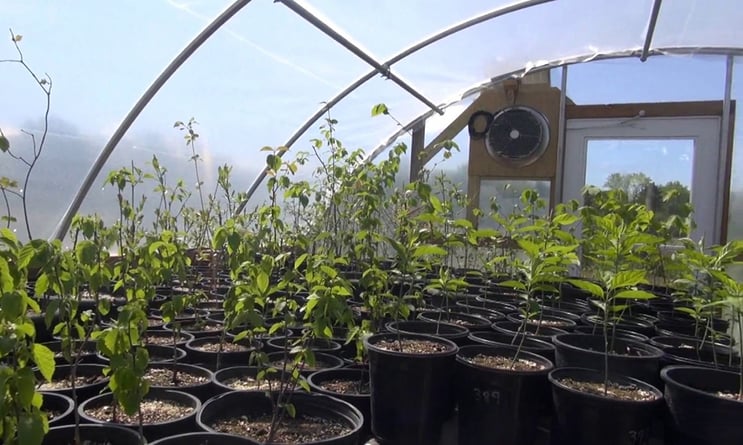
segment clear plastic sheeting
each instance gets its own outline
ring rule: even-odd
[[[660,48],[683,47],[739,48],[743,39],[743,29],[740,25],[743,21],[743,11],[739,2],[727,0],[674,0],[663,2],[661,8],[653,41],[653,47]]]

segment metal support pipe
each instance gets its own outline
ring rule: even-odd
[[[662,0],[654,0],[654,1],[649,20],[642,52],[640,56],[640,61],[645,62],[648,57],[651,44],[656,25],[660,10]]]
[[[726,59],[726,67],[725,84],[721,125],[719,153],[718,176],[718,192],[716,198],[716,216],[712,242],[716,244],[722,243],[728,234],[722,232],[723,227],[727,227],[727,223],[723,219],[729,216],[725,214],[725,197],[730,192],[724,188],[729,187],[730,176],[728,153],[729,155],[728,145],[732,139],[730,134],[731,126],[730,118],[731,108],[732,85],[734,70],[734,56],[728,55]]]
[[[553,184],[554,190],[552,194],[554,200],[551,204],[554,208],[554,204],[562,202],[564,194],[563,189],[565,146],[566,116],[567,94],[568,65],[564,65],[562,68],[558,126],[557,153],[557,162],[556,160],[557,170],[555,176],[555,180]]]
[[[461,31],[476,25],[510,13],[545,3],[551,2],[556,0],[526,0],[496,8],[463,21],[423,39],[406,48],[386,61],[385,65],[389,66],[422,49],[457,32]],[[328,101],[302,124],[290,137],[284,146],[289,148],[316,122],[330,109],[347,96],[376,75],[378,70],[374,69],[358,78]],[[238,214],[242,212],[250,199],[266,176],[267,171],[265,167],[255,179],[247,191],[245,199],[239,205],[234,213]],[[431,111],[425,114],[430,116]]]
[[[411,141],[411,156],[409,170],[409,181],[414,182],[418,177],[422,168],[421,158],[420,157],[423,151],[425,144],[425,121],[417,125],[413,130]]]
[[[381,75],[388,78],[393,81],[410,94],[430,108],[440,114],[443,114],[440,108],[410,85],[392,72],[389,64],[384,64],[379,62],[331,26],[293,0],[276,0],[282,3],[294,12],[347,49],[371,66]]]
[[[101,151],[88,172],[81,185],[62,218],[57,225],[50,239],[57,239],[62,240],[69,229],[72,219],[79,209],[82,202],[89,191],[93,183],[115,148],[138,116],[160,89],[186,60],[224,24],[252,0],[236,0],[201,31],[166,67],[148,88],[125,117]]]

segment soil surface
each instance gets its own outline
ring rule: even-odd
[[[162,326],[164,323],[165,322],[161,319],[154,319],[148,318],[147,320],[147,324],[149,327],[158,326]]]
[[[332,365],[320,359],[316,359],[313,366],[303,362],[296,364],[292,361],[291,357],[288,363],[287,362],[286,369],[288,373],[290,371],[296,366],[299,371],[310,371],[326,369],[330,368],[335,365]],[[284,360],[279,360],[268,363],[267,366],[274,368],[280,372],[283,368],[284,364]]]
[[[195,332],[206,331],[213,332],[220,331],[224,328],[221,324],[207,323],[182,323],[181,328],[185,331]]]
[[[340,394],[363,395],[370,394],[369,382],[360,382],[356,380],[334,379],[320,383],[319,386],[328,391]]]
[[[59,410],[47,409],[45,410],[48,420],[51,421],[59,417],[63,412]]]
[[[151,424],[173,420],[185,417],[195,409],[191,406],[173,401],[165,400],[144,400],[140,405],[144,424]],[[134,425],[139,423],[137,412],[132,416],[126,415],[120,408],[116,409],[116,418],[114,421],[113,414],[114,409],[112,405],[102,405],[97,407],[91,407],[86,410],[87,414],[99,420],[129,425]]]
[[[242,352],[247,351],[250,349],[243,345],[226,341],[222,345],[222,352]],[[206,352],[211,352],[215,353],[219,352],[220,344],[218,341],[213,343],[207,343],[201,344],[197,346],[188,345],[194,349]]]
[[[387,340],[378,342],[373,345],[385,350],[390,351],[421,354],[436,353],[447,351],[448,349],[447,345],[429,340],[403,339],[401,341],[393,340]]]
[[[562,327],[567,327],[572,325],[572,323],[562,321],[554,320],[550,320],[542,319],[544,320],[532,319],[528,319],[528,323],[532,325],[561,328]]]
[[[469,362],[481,366],[498,369],[510,369],[518,371],[537,371],[546,369],[546,366],[540,363],[526,359],[519,359],[514,362],[513,357],[497,356],[482,354],[478,354],[474,356],[465,358]]]
[[[296,418],[284,417],[271,443],[291,445],[295,444],[312,443],[323,440],[344,435],[352,431],[349,426],[334,420],[297,414]],[[270,415],[255,417],[242,416],[219,420],[212,426],[215,430],[226,433],[249,437],[262,442],[267,439],[270,427],[271,419]]]
[[[173,346],[173,335],[165,335],[159,336],[150,334],[145,336],[144,341],[145,344],[157,345],[162,346]],[[178,337],[176,341],[177,343],[182,342],[187,339],[184,337]]]
[[[72,379],[68,376],[63,379],[54,379],[50,382],[44,381],[37,386],[37,389],[41,391],[52,391],[72,388]],[[78,388],[83,386],[90,385],[104,381],[105,377],[102,375],[95,375],[91,376],[77,376],[75,379],[75,387]]]
[[[174,348],[170,347],[170,351],[164,354],[159,351],[153,352],[155,351],[149,351],[149,360],[151,363],[158,362],[164,362],[173,361],[174,357],[177,353]]]
[[[255,378],[243,376],[244,377],[236,377],[225,380],[223,383],[228,386],[237,390],[269,390],[269,386],[266,380],[259,382]]]
[[[610,381],[606,393],[606,397],[620,400],[643,401],[651,401],[657,398],[655,394],[649,391],[637,387],[633,385],[621,385]],[[604,396],[604,383],[578,381],[573,379],[566,379],[558,380],[563,385],[582,392],[595,395]]]
[[[176,382],[173,382],[173,370],[167,367],[155,367],[148,369],[145,375],[145,379],[149,381],[152,386],[167,387],[192,386],[206,383],[210,380],[203,376],[190,373],[182,370],[178,370]]]

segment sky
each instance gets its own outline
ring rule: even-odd
[[[322,104],[371,68],[284,6],[271,0],[253,0],[195,53],[156,95],[117,147],[115,159],[149,159],[154,152],[172,162],[187,163],[189,154],[172,122],[194,117],[199,121],[200,146],[208,181],[213,179],[217,163],[230,162],[241,166],[240,186],[247,187],[263,165],[262,146],[281,146]],[[102,146],[134,103],[167,64],[230,1],[222,0],[55,0],[1,0],[0,30],[9,28],[24,37],[20,44],[27,62],[37,73],[48,73],[53,81],[51,132],[70,141],[84,140],[87,147],[78,162],[89,165],[95,157],[94,147]],[[494,75],[562,57],[641,47],[652,0],[560,0],[501,17],[450,37],[395,64],[392,70],[436,103],[443,103]],[[570,69],[568,96],[577,103],[722,99],[725,60],[721,57],[654,57],[644,64],[635,58],[576,65]],[[363,0],[316,0],[299,2],[337,27],[381,62],[409,45],[449,25],[512,1],[500,0]],[[725,0],[678,0],[664,3],[654,39],[658,46],[687,46],[697,44],[731,47],[743,42],[743,8]],[[337,135],[347,146],[372,149],[396,130],[396,121],[384,117],[370,118],[372,105],[385,102],[398,122],[407,122],[427,110],[425,105],[407,95],[391,81],[377,76],[335,107],[329,116],[338,120]],[[0,63],[0,129],[16,143],[24,137],[19,130],[38,131],[44,98],[17,63]],[[72,194],[82,179],[78,177],[45,178]],[[430,138],[462,109],[454,107],[444,116],[426,127]],[[0,33],[0,60],[18,57],[12,43]],[[310,139],[318,136],[319,121],[294,146],[306,150]],[[466,139],[459,140],[464,150],[449,163],[466,163]],[[101,183],[105,172],[121,165],[106,164],[97,184]],[[743,182],[736,176],[733,182],[743,188]]]

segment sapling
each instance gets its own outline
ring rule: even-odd
[[[578,263],[577,250],[579,243],[562,228],[576,223],[577,218],[569,217],[562,205],[556,207],[555,214],[551,217],[543,219],[531,217],[522,220],[522,225],[513,228],[512,239],[520,250],[519,254],[514,260],[513,266],[519,279],[508,280],[498,284],[511,287],[518,291],[525,302],[522,314],[523,318],[518,333],[520,340],[512,364],[516,361],[527,335],[527,324],[534,322],[534,316],[537,315],[537,332],[542,323],[542,312],[535,298],[539,295],[559,293],[559,284],[565,280],[570,266]],[[535,191],[528,189],[522,192],[521,202],[529,209],[540,208],[540,199]],[[513,337],[512,344],[516,342],[517,337]]]
[[[26,289],[29,270],[39,267],[47,261],[46,255],[45,242],[23,245],[8,228],[1,228],[0,233],[0,364],[0,380],[3,384],[0,388],[0,439],[7,444],[39,445],[49,428],[47,415],[41,411],[42,394],[35,390],[36,379],[33,367],[37,367],[44,380],[51,381],[55,368],[54,353],[45,346],[34,342],[34,323],[29,317],[28,311],[38,314],[42,311],[37,302],[29,296]]]
[[[738,341],[738,366],[739,380],[738,389],[736,397],[737,401],[743,401],[743,283],[737,281],[725,273],[717,273],[718,278],[722,281],[724,290],[726,295],[722,302],[728,310],[730,314],[733,327],[737,327]]]
[[[21,201],[25,230],[28,241],[33,239],[29,215],[29,204],[28,200],[30,181],[37,166],[45,147],[49,130],[49,118],[51,107],[52,79],[48,74],[40,76],[29,66],[20,47],[20,43],[23,39],[22,35],[14,33],[11,28],[10,33],[10,39],[18,55],[18,58],[0,60],[0,63],[17,64],[26,72],[41,91],[44,97],[44,109],[41,136],[38,140],[35,134],[25,130],[20,130],[31,140],[31,154],[16,151],[0,127],[0,153],[6,154],[19,165],[23,178],[21,182],[4,176],[0,176],[0,190],[7,215],[0,217],[0,221],[5,221],[6,228],[10,228],[12,223],[16,222],[17,218],[12,214],[9,197],[13,196]]]
[[[640,205],[632,205],[632,208],[618,207],[602,214],[588,211],[584,212],[584,230],[583,234],[584,256],[588,256],[594,265],[600,272],[595,278],[599,284],[585,280],[569,279],[569,283],[591,294],[594,298],[591,302],[600,309],[603,316],[602,325],[604,344],[604,379],[603,386],[605,396],[609,392],[609,356],[614,348],[615,314],[626,311],[628,301],[652,299],[656,296],[651,293],[637,288],[638,285],[647,284],[646,273],[637,255],[639,247],[653,241],[654,236],[645,231],[653,213]]]

